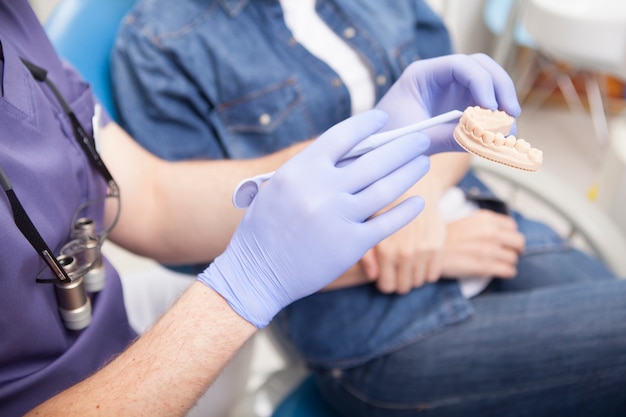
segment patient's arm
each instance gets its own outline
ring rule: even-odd
[[[385,292],[406,292],[415,286],[423,284],[430,276],[437,278],[441,275],[442,261],[442,251],[445,241],[446,226],[439,213],[438,202],[442,194],[450,187],[455,185],[465,174],[469,167],[470,155],[462,153],[448,153],[431,156],[431,168],[428,174],[413,187],[403,198],[409,195],[421,195],[426,201],[426,207],[415,220],[368,252],[361,261],[325,289],[337,289],[376,281],[379,288]]]
[[[422,213],[409,224],[377,245],[364,256],[361,262],[365,265],[368,276],[377,279],[376,284],[381,291],[388,293],[394,292],[405,293],[417,286],[436,281],[442,274],[442,251],[446,238],[446,225],[439,208],[439,202],[444,192],[459,182],[469,169],[470,155],[462,153],[445,153],[431,157],[431,169],[425,178],[414,186],[409,192],[414,195],[420,195],[425,199],[426,205]]]
[[[496,276],[500,278],[513,278],[517,272],[516,267],[520,253],[524,250],[525,238],[517,229],[516,223],[511,217],[487,210],[479,210],[446,226],[445,242],[440,252],[441,260],[441,271],[438,280],[441,276],[450,277],[481,277]],[[371,277],[366,274],[363,268],[363,263],[359,262],[355,265],[341,277],[324,289],[331,290],[368,283],[376,281],[377,277]],[[398,289],[389,287],[384,292],[403,292]],[[425,282],[414,283],[411,288],[416,288]]]
[[[258,158],[243,160],[196,160],[173,162],[161,160],[143,148],[115,123],[111,122],[101,129],[100,154],[120,188],[123,208],[117,225],[110,235],[111,240],[125,249],[170,265],[207,262],[224,251],[244,212],[233,207],[231,200],[232,191],[240,180],[256,173],[275,169],[307,146],[309,142],[302,142],[270,155]],[[109,199],[106,215],[108,225],[117,211],[117,203]]]

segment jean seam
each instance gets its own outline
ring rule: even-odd
[[[474,313],[473,309],[469,303],[467,309],[456,316],[449,321],[441,322],[427,330],[418,332],[407,337],[386,348],[374,353],[356,356],[340,360],[326,361],[320,361],[315,358],[304,358],[310,367],[316,369],[322,369],[339,368],[343,369],[361,366],[369,361],[391,354],[408,346],[421,341],[427,338],[437,334],[451,326],[465,321],[471,319]]]
[[[515,394],[526,393],[569,385],[575,382],[583,381],[587,379],[592,379],[596,380],[606,378],[608,373],[614,375],[615,373],[626,372],[626,368],[621,370],[617,369],[612,369],[608,372],[602,372],[573,377],[552,379],[548,382],[537,384],[519,389],[513,389],[494,391],[477,395],[472,395],[457,397],[452,397],[427,403],[429,402],[406,403],[377,401],[372,399],[350,383],[340,378],[334,378],[345,391],[356,399],[370,406],[382,409],[395,410],[418,410],[425,411],[464,403],[510,396]]]

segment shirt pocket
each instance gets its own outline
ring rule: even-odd
[[[76,184],[71,190],[65,190],[78,201],[83,202],[102,197],[105,193],[105,184],[98,179],[95,183],[91,179],[94,175],[100,178],[100,173],[95,172],[95,168],[91,162],[92,156],[80,145],[84,138],[78,136],[67,113],[59,106],[56,116],[68,146],[67,151],[67,165],[71,167],[72,179]],[[95,100],[90,85],[85,82],[81,81],[75,83],[71,94],[63,97],[89,137],[89,140],[93,140],[93,131],[92,120],[94,113]],[[99,222],[102,212],[84,213]],[[92,209],[97,205],[91,205]]]
[[[219,120],[216,124],[220,136],[228,157],[234,158],[254,157],[277,151],[292,144],[311,138],[313,134],[312,123],[305,106],[302,94],[295,79],[291,78],[284,81],[261,88],[229,101],[221,104],[217,107],[217,116]]]
[[[79,121],[82,126],[89,135],[93,135],[92,119],[94,112],[95,102],[92,90],[88,83],[81,81],[77,86],[76,94],[71,97],[62,97],[67,101],[69,106]],[[57,116],[64,132],[67,137],[75,141],[75,136],[72,124],[66,112],[61,109],[59,109]]]

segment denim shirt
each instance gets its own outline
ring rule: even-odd
[[[219,0],[207,1],[181,0],[174,6],[166,0],[143,0],[124,21],[114,50],[112,69],[122,124],[146,149],[169,160],[201,158],[250,158],[277,151],[289,145],[315,137],[336,123],[350,116],[351,103],[348,91],[334,71],[296,42],[284,22],[279,0]],[[449,325],[471,317],[472,309],[455,280],[442,280],[401,296],[381,294],[372,284],[316,294],[294,303],[280,313],[274,322],[310,364],[320,366],[352,366],[420,339]],[[374,75],[377,101],[412,61],[451,53],[449,36],[442,22],[422,0],[317,0],[316,11],[326,24],[355,49]],[[481,194],[489,191],[470,173],[467,185]]]
[[[182,0],[174,5],[166,0],[143,0],[123,22],[112,57],[112,71],[121,123],[144,147],[157,155],[170,160],[205,158],[250,158],[274,152],[295,143],[316,137],[333,125],[350,116],[351,106],[348,91],[334,71],[296,42],[283,20],[282,9],[278,0],[222,0],[204,1]],[[422,0],[396,0],[389,2],[374,0],[317,0],[317,11],[323,20],[358,52],[374,75],[377,100],[381,97],[409,63],[418,59],[450,53],[449,37],[441,22]]]

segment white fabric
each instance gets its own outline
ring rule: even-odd
[[[477,204],[467,199],[463,191],[457,187],[453,187],[445,192],[440,201],[440,211],[445,221],[448,223],[458,220],[471,214],[478,209]],[[485,289],[491,280],[489,277],[463,277],[459,279],[461,292],[467,298],[471,298],[477,295]]]
[[[339,76],[350,93],[353,115],[371,109],[375,103],[375,91],[372,74],[355,50],[351,47],[340,37],[328,27],[315,11],[315,0],[281,0],[285,22],[296,40],[315,56],[329,65]]]

